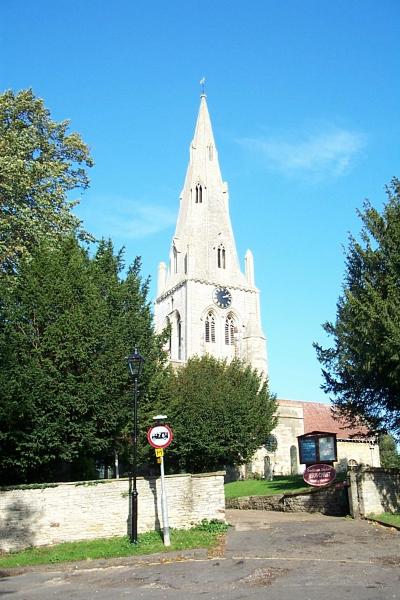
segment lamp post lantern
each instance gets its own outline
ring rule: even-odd
[[[129,371],[133,379],[133,420],[132,443],[133,448],[132,471],[132,477],[133,481],[131,497],[131,542],[136,544],[138,541],[137,525],[138,519],[138,504],[137,479],[137,443],[138,423],[137,408],[138,386],[138,381],[140,377],[144,361],[144,359],[136,347],[133,352],[127,357],[127,360]]]

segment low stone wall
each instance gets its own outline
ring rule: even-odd
[[[383,512],[395,512],[400,510],[400,470],[394,469],[375,468],[359,466],[360,467],[349,467],[348,473],[350,513],[355,518],[360,518],[365,517],[372,513],[379,514]]]
[[[126,535],[129,531],[130,513],[129,479],[116,479],[87,482],[51,484],[33,489],[22,488],[0,489],[0,551],[18,550],[26,547],[53,544],[69,541]],[[179,528],[188,528],[204,519],[214,519],[225,520],[224,471],[215,473],[192,475],[188,474],[167,476],[165,479],[170,527]],[[160,478],[138,478],[138,533],[162,528],[161,493]]]
[[[307,492],[295,493],[290,493],[272,496],[253,496],[230,499],[226,499],[226,508],[249,509],[289,512],[316,512],[328,515],[339,516],[344,516],[349,514],[349,507],[346,484],[338,483],[320,489],[316,488]]]

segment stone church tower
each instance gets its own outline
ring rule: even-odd
[[[241,272],[229,214],[229,199],[227,183],[222,180],[205,94],[202,94],[194,136],[190,149],[190,158],[180,202],[179,214],[175,234],[172,241],[168,266],[163,262],[159,264],[157,297],[155,303],[155,326],[158,333],[170,323],[171,333],[169,344],[170,359],[174,364],[185,363],[189,357],[207,353],[216,357],[229,360],[236,357],[244,360],[263,374],[267,374],[266,340],[261,327],[259,292],[255,286],[253,255],[249,249],[245,254],[245,275]]]

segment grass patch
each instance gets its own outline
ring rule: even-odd
[[[128,536],[66,543],[50,546],[31,548],[18,552],[0,555],[0,568],[7,568],[85,560],[118,557],[137,556],[162,552],[185,550],[197,548],[211,548],[217,544],[221,535],[226,532],[228,525],[218,521],[203,521],[202,523],[188,530],[170,529],[171,546],[167,548],[163,545],[161,533],[156,531],[147,532],[139,535],[137,545],[131,544]]]
[[[287,492],[297,492],[306,491],[310,489],[305,483],[302,476],[276,476],[272,481],[252,479],[249,480],[237,481],[225,484],[225,498],[235,498],[245,496],[268,496],[280,494]]]
[[[237,481],[225,484],[225,498],[235,498],[247,496],[269,496],[287,493],[305,492],[317,489],[304,483],[303,475],[294,475],[292,476],[275,476],[273,480],[269,481],[261,479],[253,479]],[[346,472],[339,472],[334,482],[343,482],[346,478]]]
[[[384,512],[386,513],[378,514],[370,514],[371,518],[378,520],[390,525],[394,525],[395,526],[400,527],[400,513],[392,513]]]

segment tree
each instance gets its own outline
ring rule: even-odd
[[[275,397],[269,392],[267,383],[251,368],[238,360],[227,363],[207,355],[200,358],[192,357],[185,366],[176,370],[170,381],[170,400],[167,406],[167,413],[174,430],[174,441],[170,451],[171,461],[181,470],[196,472],[212,471],[230,465],[238,465],[246,462],[263,443],[277,423]]]
[[[0,388],[3,394],[0,409],[0,479],[4,482],[50,481],[55,479],[85,476],[83,464],[97,456],[110,456],[116,448],[128,455],[130,446],[132,387],[125,358],[136,343],[147,360],[141,381],[140,410],[144,418],[155,403],[158,387],[163,381],[163,340],[154,334],[149,303],[147,299],[148,283],[141,280],[139,258],[133,264],[124,280],[120,278],[123,262],[121,253],[114,255],[111,242],[101,242],[93,259],[74,237],[65,237],[56,248],[43,243],[33,249],[31,259],[23,259],[14,286],[9,286],[0,280]]]
[[[324,349],[315,343],[318,359],[323,366],[324,390],[333,395],[333,402],[343,416],[352,422],[361,416],[374,431],[390,431],[394,434],[400,434],[400,216],[400,182],[396,177],[386,189],[388,200],[381,214],[366,201],[363,211],[359,213],[363,224],[360,243],[351,235],[346,257],[346,271],[342,295],[338,299],[336,323],[324,323],[323,328],[333,339],[332,347]]]
[[[93,165],[88,148],[77,133],[68,133],[69,121],[55,122],[50,117],[50,112],[46,109],[42,100],[34,96],[32,90],[24,90],[17,93],[8,90],[0,96],[0,273],[14,273],[19,260],[23,256],[30,253],[36,244],[44,239],[55,241],[61,236],[79,228],[79,220],[70,212],[77,202],[69,198],[69,193],[76,188],[87,189],[88,179],[85,168]]]
[[[381,463],[381,466],[385,468],[395,468],[400,469],[400,455],[397,449],[395,440],[390,434],[385,434],[380,437],[379,442],[379,447]]]

